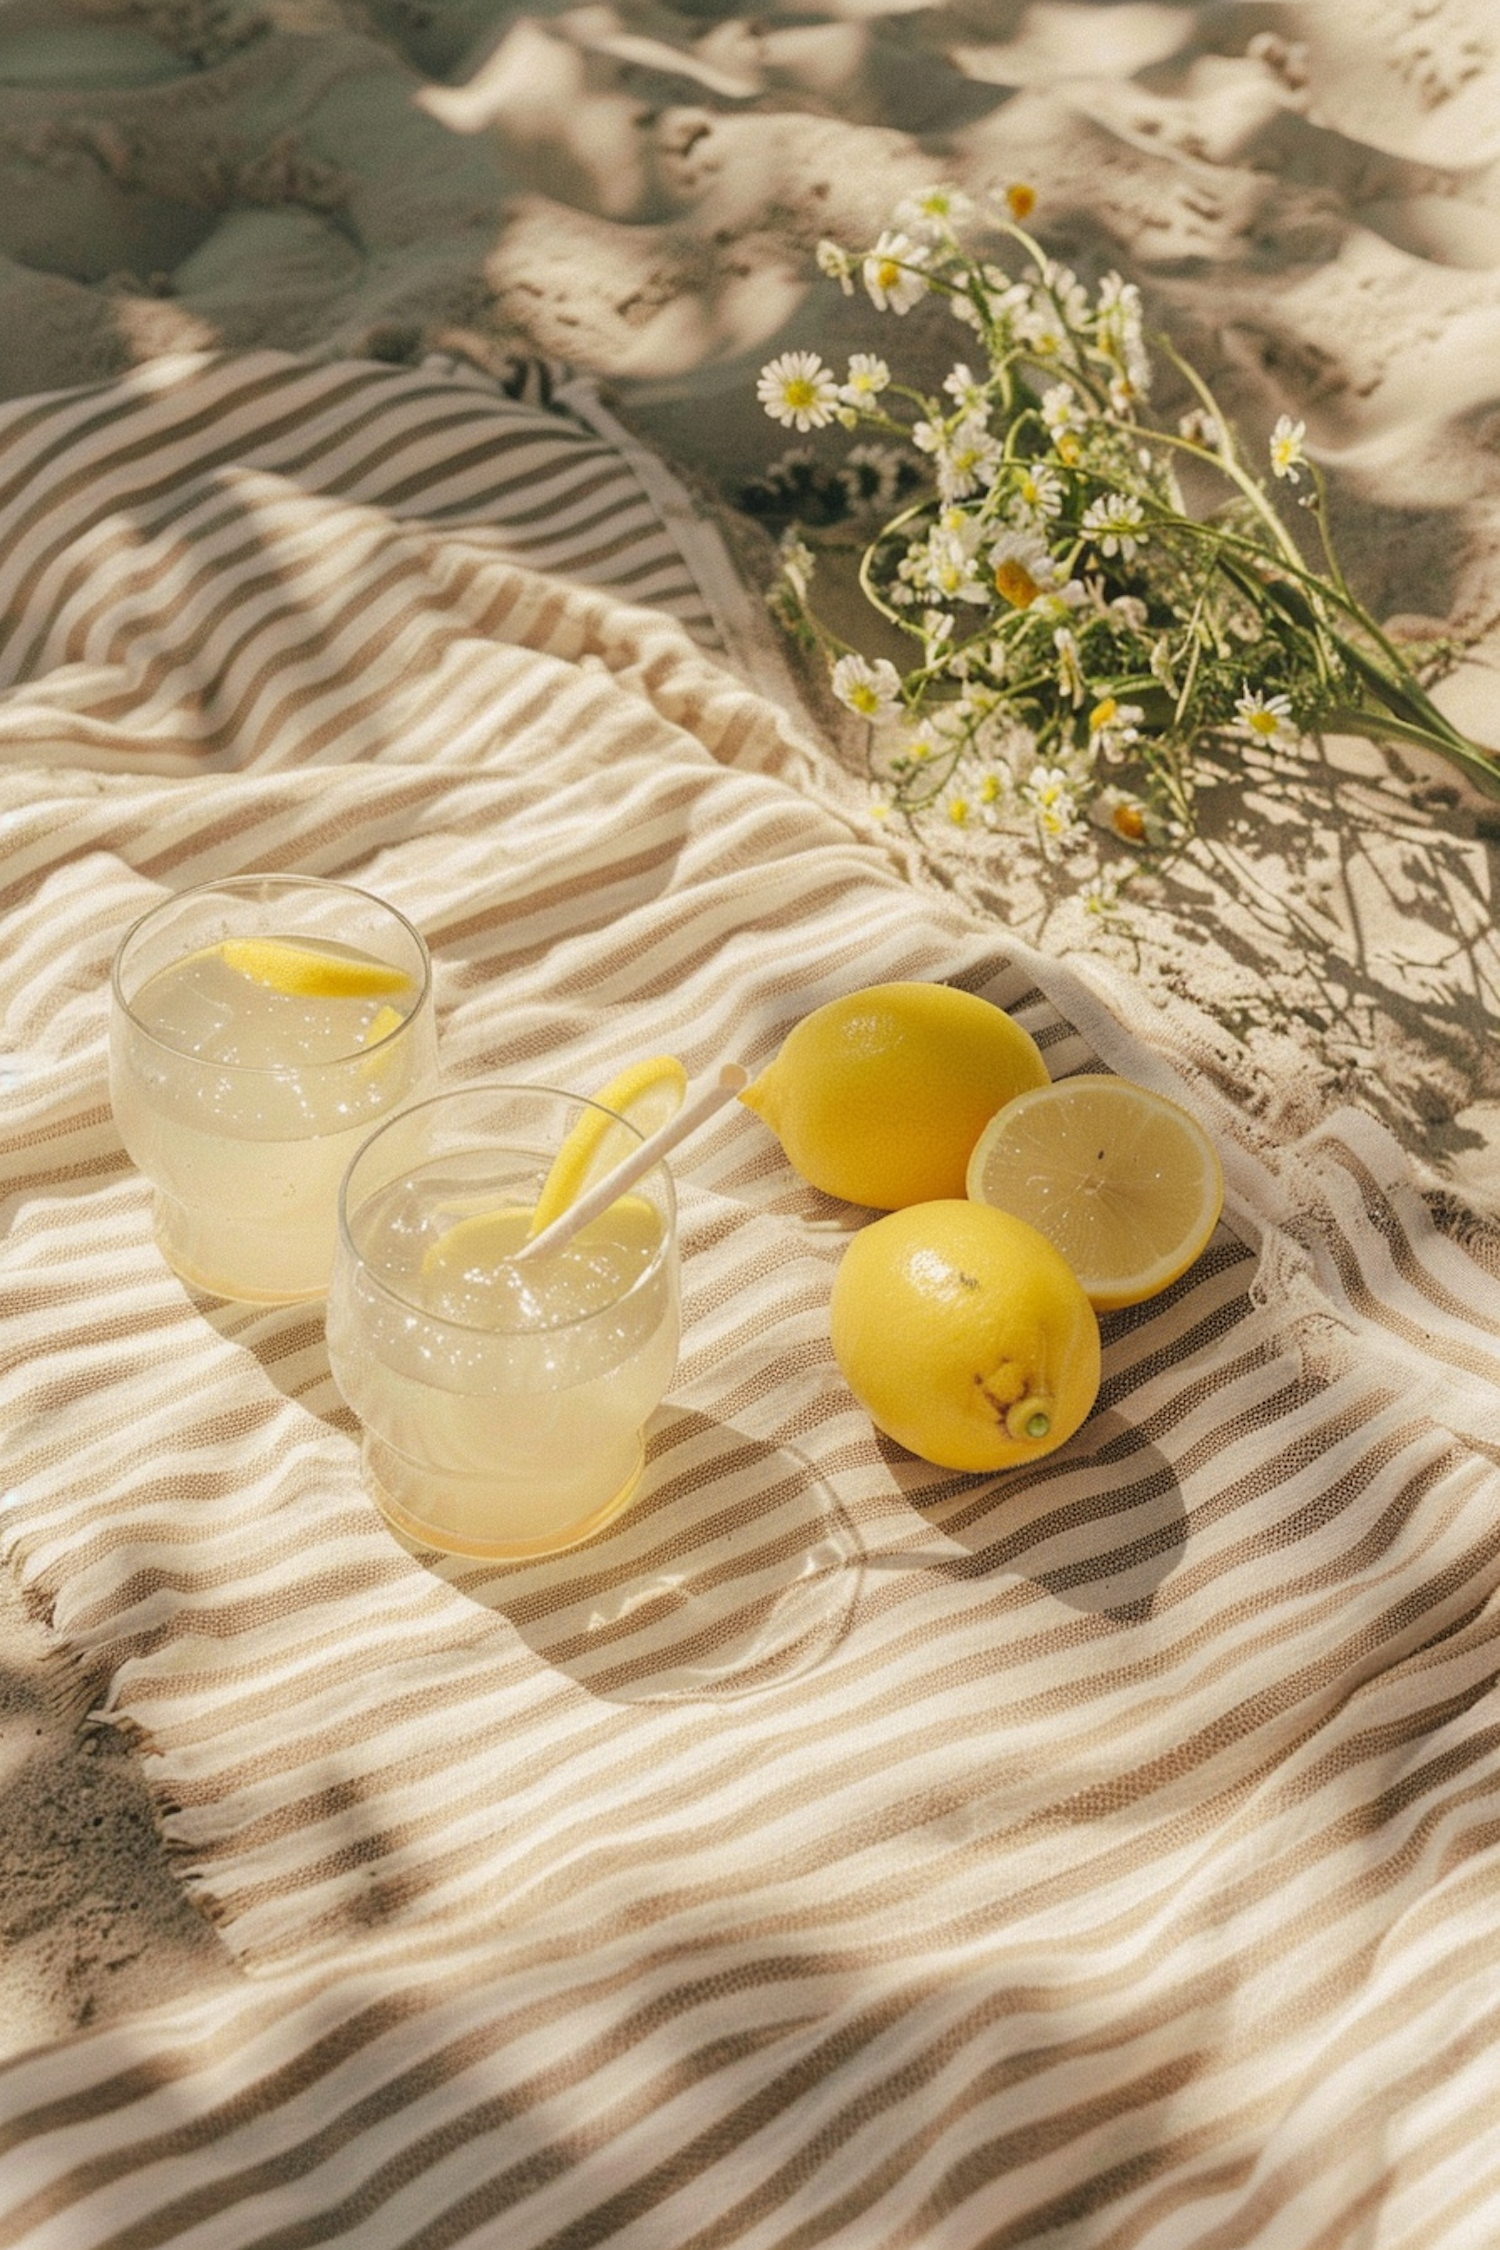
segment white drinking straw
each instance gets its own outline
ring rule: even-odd
[[[738,1062],[725,1062],[713,1080],[590,1189],[575,1200],[558,1218],[509,1255],[509,1263],[522,1263],[560,1249],[583,1227],[606,1210],[658,1161],[750,1083],[752,1073]]]

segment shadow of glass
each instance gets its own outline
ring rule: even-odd
[[[1075,1436],[1032,1470],[1010,1470],[990,1478],[958,1477],[936,1491],[909,1488],[904,1496],[951,1543],[946,1550],[869,1557],[870,1570],[927,1568],[955,1578],[1009,1574],[1026,1578],[1072,1608],[1127,1624],[1149,1616],[1155,1592],[1179,1561],[1186,1545],[1186,1511],[1177,1477],[1160,1450],[1118,1414],[1107,1412],[1094,1416]],[[901,1485],[914,1485],[912,1457],[888,1447],[889,1466]]]
[[[646,1471],[637,1495],[618,1521],[586,1544],[550,1558],[504,1566],[407,1547],[423,1566],[467,1598],[503,1615],[537,1655],[601,1699],[622,1703],[739,1698],[786,1685],[825,1661],[849,1630],[866,1559],[857,1531],[834,1493],[803,1456],[790,1447],[770,1445],[694,1412],[666,1408],[648,1432]]]

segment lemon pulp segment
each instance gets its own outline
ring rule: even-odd
[[[1040,1230],[1068,1262],[1096,1310],[1114,1309],[1142,1301],[1176,1280],[1205,1248],[1224,1202],[1222,1172],[1213,1143],[1191,1114],[1157,1094],[1118,1077],[1082,1074],[1020,1096],[997,1114],[977,1141],[968,1168],[967,1190],[972,1201],[1007,1211]]]
[[[532,1216],[529,1233],[537,1234],[562,1214],[586,1188],[607,1174],[638,1145],[634,1134],[647,1138],[676,1114],[686,1093],[687,1079],[683,1065],[671,1056],[656,1056],[631,1064],[591,1099],[597,1106],[585,1110],[565,1137],[547,1175]]]
[[[323,998],[363,998],[411,991],[414,981],[405,971],[376,958],[314,943],[269,937],[228,938],[207,950],[217,954],[231,970],[266,988],[289,996]]]

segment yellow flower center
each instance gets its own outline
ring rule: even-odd
[[[1106,696],[1090,711],[1088,723],[1091,731],[1096,731],[1108,725],[1114,718],[1118,709],[1117,700],[1112,696]]]
[[[1000,792],[999,778],[993,774],[987,774],[982,779],[979,792],[982,803],[991,803],[997,800]]]
[[[1141,842],[1145,835],[1145,822],[1140,808],[1132,804],[1126,803],[1116,807],[1112,815],[1112,825],[1116,833],[1126,840],[1132,842]]]
[[[1266,739],[1273,737],[1278,730],[1278,716],[1270,710],[1258,709],[1247,714],[1247,723],[1251,731]]]
[[[1042,590],[1022,564],[1013,558],[1008,558],[995,566],[994,581],[997,590],[1010,605],[1017,609],[1025,609],[1040,596]]]
[[[960,798],[950,800],[948,807],[948,817],[955,826],[963,826],[969,817],[970,807],[967,800]]]
[[[850,703],[857,712],[869,718],[878,714],[880,706],[880,697],[868,683],[857,682],[848,691]]]
[[[1005,200],[1015,220],[1022,223],[1035,208],[1037,200],[1036,191],[1026,183],[1018,182],[1008,186],[1005,192]]]
[[[882,291],[888,292],[894,289],[899,282],[902,270],[898,262],[887,259],[880,262],[877,268],[877,284]]]
[[[1077,440],[1071,433],[1064,431],[1057,436],[1055,444],[1059,459],[1067,466],[1074,466],[1079,462],[1081,449]]]
[[[817,392],[815,386],[806,377],[794,377],[785,383],[783,396],[786,405],[794,410],[810,408],[817,404]]]

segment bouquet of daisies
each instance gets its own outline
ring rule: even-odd
[[[1206,735],[1290,748],[1302,734],[1344,730],[1430,747],[1500,794],[1500,758],[1459,734],[1430,700],[1413,666],[1350,592],[1330,539],[1322,477],[1304,449],[1304,426],[1283,415],[1270,437],[1269,481],[1251,470],[1206,383],[1166,342],[1156,343],[1193,402],[1169,430],[1150,418],[1151,368],[1138,289],[1111,272],[1092,293],[1024,230],[1033,195],[1013,186],[991,216],[991,232],[1013,246],[1007,266],[963,247],[975,209],[957,190],[937,187],[905,203],[868,251],[820,243],[819,266],[849,294],[861,283],[877,311],[901,316],[929,294],[943,298],[973,339],[933,396],[904,385],[875,353],[854,354],[842,378],[814,352],[787,351],[762,370],[757,394],[771,417],[803,434],[832,425],[866,434],[831,475],[800,450],[766,473],[760,503],[789,517],[773,604],[796,635],[825,651],[835,697],[865,722],[879,810],[941,808],[955,824],[1026,825],[1054,852],[1091,820],[1133,846],[1160,847],[1191,827],[1193,749]],[[876,517],[858,564],[863,595],[911,649],[905,666],[852,648],[819,619],[813,596],[818,523]],[[1285,496],[1312,518],[1318,561],[1310,561],[1277,500]]]

